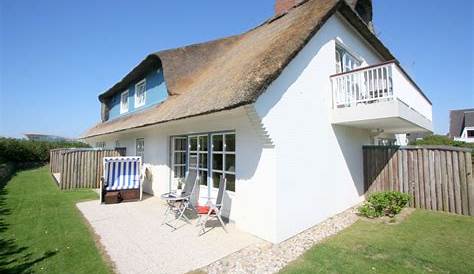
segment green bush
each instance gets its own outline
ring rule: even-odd
[[[442,135],[429,135],[423,138],[423,139],[410,142],[410,145],[442,145],[460,147],[465,147],[469,148],[474,149],[474,143],[468,143],[461,141],[455,141],[446,136]]]
[[[388,216],[392,217],[400,212],[407,204],[410,198],[409,194],[402,193],[394,191],[388,191],[384,192],[380,192],[376,193],[370,195],[365,203],[358,209],[360,214],[370,218],[374,218],[384,216]]]
[[[88,147],[90,146],[82,142],[72,141],[55,141],[51,142],[43,141],[33,141],[20,139],[8,138],[0,138],[0,162],[26,163],[29,162],[45,162],[49,161],[49,150],[57,148],[71,148]]]

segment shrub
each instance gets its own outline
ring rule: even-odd
[[[392,217],[400,212],[407,204],[410,198],[409,194],[402,193],[394,191],[388,191],[384,192],[380,192],[376,193],[370,195],[365,203],[358,209],[360,214],[370,218],[374,218],[384,216],[388,216]]]
[[[423,139],[410,142],[410,145],[442,145],[460,147],[465,147],[474,149],[474,143],[468,143],[461,141],[455,141],[446,136],[442,135],[428,135],[423,138]]]
[[[19,139],[9,138],[0,138],[0,161],[3,162],[24,163],[29,162],[45,162],[49,161],[49,150],[57,148],[71,148],[88,147],[90,146],[82,142],[72,141],[55,141],[51,142],[43,141],[35,141]]]

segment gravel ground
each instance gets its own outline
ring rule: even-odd
[[[333,235],[354,223],[359,218],[356,214],[356,207],[353,207],[295,236],[279,244],[272,244],[268,242],[262,242],[254,244],[243,249],[219,260],[199,270],[210,274],[225,273],[276,273],[311,247],[329,236]]]

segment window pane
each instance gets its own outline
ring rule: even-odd
[[[199,171],[199,176],[200,174],[199,180],[201,185],[207,185],[207,171]]]
[[[235,175],[226,174],[226,190],[235,192]]]
[[[174,164],[185,164],[185,152],[177,152],[175,153],[174,154]]]
[[[142,138],[140,139],[136,139],[136,156],[141,156],[142,158],[142,162],[144,162],[144,139]]]
[[[199,156],[199,167],[202,168],[207,168],[207,155],[208,157],[207,153],[200,153]]]
[[[207,147],[208,137],[206,136],[200,136],[199,139],[199,150],[202,151],[207,151]]]
[[[142,83],[138,85],[138,89],[137,92],[138,90],[138,95],[142,95],[144,93],[145,89],[145,82]]]
[[[121,94],[121,112],[127,111],[128,109],[128,91],[126,91]]]
[[[197,137],[191,137],[190,140],[190,150],[193,151],[197,151]]]
[[[180,166],[179,168],[180,172],[180,176],[178,177],[182,178],[185,178],[186,169],[185,166]]]
[[[182,151],[186,150],[186,139],[182,138],[175,138],[174,141],[174,149],[177,150],[184,150]]]
[[[214,188],[218,188],[219,186],[220,179],[222,175],[222,173],[215,172],[211,173],[213,174],[212,178],[213,182],[213,186]]]
[[[213,158],[212,169],[219,170],[223,170],[223,155],[221,154],[213,154]]]
[[[213,135],[212,138],[213,146],[213,150],[216,151],[222,151],[223,149],[223,135]]]
[[[197,154],[195,153],[190,153],[189,160],[189,168],[194,169],[197,167]]]
[[[225,145],[226,151],[235,151],[235,134],[229,134],[225,135]]]
[[[341,59],[340,55],[341,56],[338,50],[336,48],[336,72],[338,73],[342,72],[341,63]]]
[[[146,89],[145,82],[142,83],[136,86],[136,101],[137,99],[136,105],[141,105],[145,103],[145,91]]]
[[[225,170],[229,172],[235,172],[235,155],[231,154],[226,154],[225,159]]]
[[[183,166],[175,166],[174,169],[174,178],[184,178],[185,176],[185,167]]]

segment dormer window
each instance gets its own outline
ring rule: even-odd
[[[128,105],[128,101],[129,93],[127,89],[126,91],[122,92],[121,94],[120,109],[120,114],[128,112],[129,107]]]
[[[146,97],[146,81],[144,78],[143,80],[136,84],[135,87],[135,105],[134,103],[135,108],[141,107],[141,106],[145,105]]]

